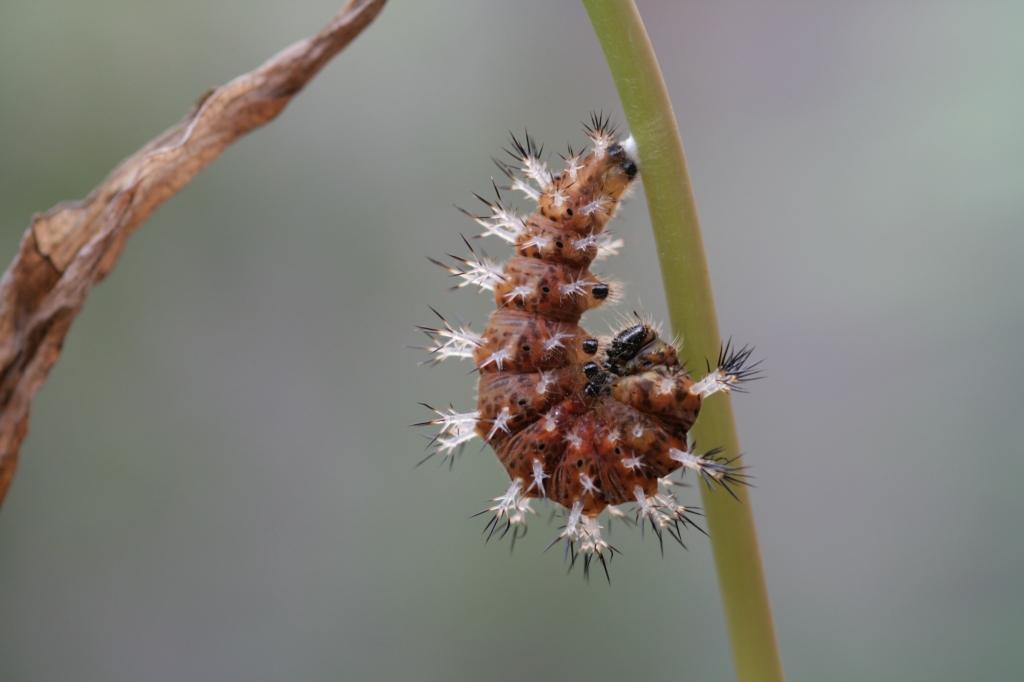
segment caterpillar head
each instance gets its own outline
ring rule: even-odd
[[[593,361],[588,361],[583,364],[582,369],[587,382],[584,388],[585,395],[593,397],[603,395],[614,389],[618,377],[626,377],[643,373],[659,367],[674,371],[680,366],[676,349],[673,345],[662,340],[656,328],[650,324],[641,322],[624,328],[609,340],[606,345],[603,364]]]
[[[550,184],[543,188],[537,200],[541,215],[571,230],[582,232],[600,231],[617,209],[620,200],[638,175],[635,141],[630,137],[621,141],[613,141],[612,130],[589,131],[594,144],[592,151],[584,156],[572,154],[566,159],[566,169],[552,178]]]
[[[654,327],[646,323],[638,323],[622,330],[612,338],[606,351],[605,367],[609,372],[621,376],[645,371],[658,366],[674,368],[679,366],[677,352],[674,346],[662,340]]]
[[[621,142],[610,145],[605,151],[607,163],[602,178],[602,184],[604,192],[617,198],[621,196],[636,177],[638,172],[635,150],[635,143],[631,137]]]

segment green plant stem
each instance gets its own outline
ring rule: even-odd
[[[716,358],[721,342],[702,237],[682,142],[662,74],[642,20],[633,0],[583,0],[615,81],[631,131],[637,142],[641,175],[658,248],[661,269],[673,328],[684,340],[682,354],[689,367],[703,367],[707,358]],[[750,502],[745,487],[736,488],[739,503],[722,490],[704,491],[704,501],[737,677],[740,682],[772,682],[784,680],[772,619]],[[708,400],[693,431],[696,441],[705,446],[723,446],[731,456],[740,452],[730,396],[720,394]]]

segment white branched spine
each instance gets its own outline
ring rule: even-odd
[[[628,517],[625,511],[619,507],[615,506],[608,506],[605,511],[606,511],[610,519],[617,519],[625,521],[628,521]],[[609,526],[610,529],[610,523]]]
[[[614,237],[608,233],[603,233],[598,237],[597,248],[597,252],[595,260],[601,260],[618,254],[624,245],[623,239]]]
[[[504,299],[506,303],[511,303],[518,299],[525,301],[534,294],[534,287],[524,284],[515,287],[504,295]]]
[[[661,522],[655,501],[652,497],[648,497],[642,487],[638,485],[633,488],[634,497],[638,506],[637,510],[638,522],[641,522],[645,518],[649,519],[653,524],[660,527]]]
[[[580,162],[581,158],[578,154],[574,154],[565,159],[566,164],[565,169],[565,174],[569,181],[574,183],[577,180],[579,171],[582,170],[583,166]]]
[[[593,215],[600,212],[606,212],[611,202],[607,197],[599,196],[582,206],[581,212],[585,215]]]
[[[536,234],[531,236],[523,242],[521,246],[524,248],[529,248],[534,247],[540,249],[544,249],[551,243],[552,239],[549,237],[542,235]]]
[[[525,228],[525,222],[516,212],[497,205],[493,205],[491,216],[476,217],[475,221],[485,229],[481,236],[496,236],[509,243],[515,243],[519,236]]]
[[[466,258],[457,258],[460,266],[437,263],[453,276],[458,277],[461,281],[456,286],[461,288],[471,285],[475,285],[482,291],[493,291],[498,283],[502,282],[505,278],[501,266],[488,258],[473,256]]]
[[[525,180],[517,176],[516,176],[511,179],[511,189],[523,193],[525,196],[534,201],[539,201],[541,194],[541,192],[530,184]]]
[[[529,499],[524,493],[522,479],[518,478],[513,480],[505,493],[493,499],[494,504],[483,510],[478,515],[489,513],[493,514],[484,531],[489,539],[500,529],[502,538],[511,529],[515,528],[513,539],[518,536],[518,528],[525,528],[528,514],[533,513]]]
[[[579,480],[582,487],[584,496],[589,495],[599,495],[600,491],[594,479],[585,473],[579,472]]]
[[[686,469],[694,471],[702,476],[720,482],[726,479],[730,472],[729,468],[721,462],[706,456],[702,456],[675,448],[671,448],[668,453],[671,459],[680,463]]]
[[[587,287],[591,286],[595,283],[585,278],[574,279],[561,285],[559,290],[562,297],[573,297],[585,294]]]
[[[436,364],[450,358],[470,359],[474,357],[474,351],[485,343],[482,336],[474,332],[466,325],[455,327],[442,318],[443,327],[439,328],[420,327],[431,339],[433,344],[425,349],[433,356],[429,362]]]
[[[438,416],[434,419],[424,422],[423,425],[432,425],[441,426],[433,441],[438,452],[450,455],[455,449],[476,437],[476,426],[480,416],[478,411],[459,413],[453,407],[445,411],[432,408]]]
[[[621,462],[624,467],[631,470],[635,470],[639,471],[647,465],[643,461],[643,456],[635,454],[629,457],[625,457],[621,458]]]
[[[556,349],[563,348],[565,341],[572,338],[572,334],[558,331],[554,333],[544,341],[543,347],[545,351],[552,351]]]
[[[691,514],[700,514],[697,510],[682,506],[670,490],[660,491],[648,496],[640,486],[636,486],[633,491],[637,506],[636,513],[636,522],[643,531],[646,522],[655,534],[663,551],[663,535],[666,531],[678,544],[685,548],[686,546],[682,539],[682,532],[685,527],[689,526],[704,532],[691,518]]]
[[[565,526],[562,530],[559,537],[567,540],[570,542],[576,542],[579,538],[581,530],[581,520],[583,508],[583,502],[580,500],[575,500],[569,512]]]
[[[539,373],[536,388],[538,395],[544,396],[555,382],[555,375],[553,371],[549,370],[541,370]]]
[[[528,492],[536,488],[541,497],[546,497],[546,493],[544,485],[544,480],[550,478],[550,475],[544,472],[542,461],[536,458],[532,460],[532,480],[530,485],[527,489]]]
[[[603,538],[602,529],[596,516],[591,516],[583,514],[583,501],[576,500],[569,511],[564,527],[549,547],[560,541],[564,541],[566,558],[573,564],[582,554],[584,575],[588,577],[592,562],[595,558],[600,562],[607,579],[608,577],[607,560],[617,551]]]
[[[735,378],[728,375],[721,369],[716,369],[690,387],[689,392],[694,395],[700,395],[703,399],[720,392],[730,392],[732,388],[737,382]]]
[[[533,156],[527,156],[523,161],[521,170],[528,178],[532,180],[543,190],[547,188],[552,182],[552,176],[546,164],[538,158]]]
[[[750,361],[754,350],[751,346],[734,347],[730,339],[725,343],[720,351],[716,369],[710,372],[702,379],[691,386],[690,393],[705,398],[718,392],[743,391],[741,384],[761,378],[760,366],[763,361]]]
[[[610,545],[603,539],[602,532],[602,526],[599,525],[597,518],[598,517],[583,515],[582,518],[579,551],[585,555],[602,555],[610,549]]]
[[[511,420],[511,413],[508,406],[502,408],[501,412],[496,416],[492,422],[492,426],[487,435],[487,441],[491,441],[498,432],[509,433],[510,431],[509,423]]]
[[[575,251],[583,252],[592,247],[597,245],[599,241],[599,235],[597,235],[592,233],[585,236],[572,240],[572,246]]]
[[[598,158],[603,157],[608,147],[612,145],[615,141],[613,134],[605,130],[594,130],[589,136],[591,140],[594,153]]]
[[[668,520],[681,520],[693,511],[684,505],[680,504],[678,500],[672,492],[666,491],[653,497],[660,510],[662,515]]]
[[[502,348],[495,351],[482,361],[478,367],[479,369],[483,369],[493,364],[499,371],[503,370],[505,361],[509,360],[513,354],[511,350],[507,348]]]

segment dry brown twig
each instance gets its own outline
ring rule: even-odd
[[[0,281],[0,503],[5,496],[16,468],[19,449],[27,432],[30,403],[59,356],[63,340],[91,288],[111,271],[128,237],[163,202],[174,195],[239,137],[273,120],[329,60],[349,44],[378,14],[386,0],[353,0],[316,35],[287,47],[261,66],[204,95],[185,118],[124,161],[84,200],[62,203],[35,217],[23,236],[18,253]]]

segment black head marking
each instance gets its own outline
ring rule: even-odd
[[[618,333],[612,340],[607,351],[607,360],[606,365],[610,371],[617,372],[622,364],[627,363],[636,357],[645,346],[657,338],[656,334],[650,326],[643,324],[638,324],[627,328]]]
[[[621,143],[616,143],[611,145],[607,148],[607,152],[610,158],[614,160],[621,168],[628,178],[633,179],[637,174],[638,170],[635,161],[628,155]]]

